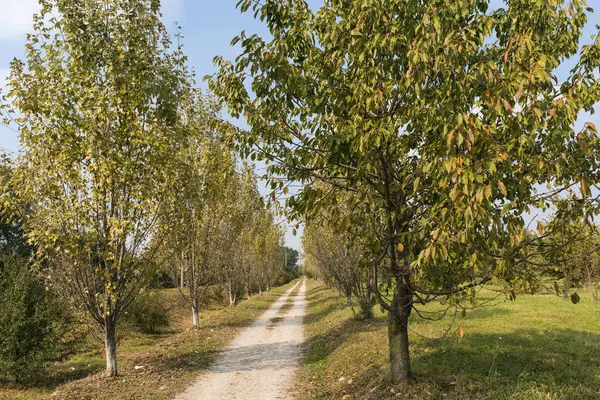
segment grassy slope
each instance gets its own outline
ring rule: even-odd
[[[118,349],[118,356],[120,376],[115,379],[108,379],[103,376],[104,363],[102,347],[96,343],[86,351],[76,354],[67,361],[53,366],[38,387],[22,388],[0,388],[0,399],[45,399],[54,393],[52,399],[169,399],[181,391],[210,365],[220,350],[229,344],[242,329],[250,324],[263,312],[286,290],[297,281],[244,301],[234,308],[212,306],[201,311],[201,327],[198,331],[191,330],[191,311],[175,289],[161,291],[165,303],[170,307],[171,331],[153,335],[140,334],[122,339]],[[144,366],[136,370],[134,366]]]
[[[413,333],[411,338],[412,366],[417,381],[409,386],[390,387],[387,383],[387,329],[385,317],[376,305],[376,319],[371,322],[353,320],[352,312],[338,295],[314,281],[310,281],[307,292],[309,304],[306,325],[307,342],[305,359],[297,379],[297,399],[382,399],[391,398],[414,399],[576,399],[600,399],[600,303],[593,304],[590,293],[583,293],[581,303],[574,305],[558,297],[547,295],[520,295],[516,301],[470,311],[464,319],[459,316],[450,336],[445,339],[427,339]],[[411,321],[413,331],[428,337],[439,337],[449,321],[435,322],[420,320],[413,314]],[[460,325],[465,332],[460,341],[456,331]]]

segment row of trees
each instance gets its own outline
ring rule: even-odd
[[[118,375],[116,330],[123,313],[166,265],[175,266],[183,293],[190,303],[195,328],[199,323],[199,308],[208,286],[225,285],[231,306],[243,295],[268,289],[277,282],[284,264],[283,235],[269,208],[263,203],[249,165],[240,165],[231,150],[232,145],[214,132],[218,107],[195,88],[181,46],[174,47],[160,19],[160,2],[153,0],[116,0],[108,2],[68,0],[40,0],[41,12],[34,17],[34,33],[28,35],[24,61],[14,59],[2,108],[7,123],[17,124],[20,134],[20,151],[17,158],[6,162],[8,174],[2,193],[3,212],[21,225],[34,252],[31,258],[45,279],[44,284],[100,332],[105,344],[107,376]]]
[[[530,263],[535,267],[528,270],[535,276],[528,291],[544,291],[559,295],[575,303],[579,302],[578,288],[590,290],[594,301],[599,301],[598,290],[600,283],[600,227],[592,220],[577,220],[564,223],[556,214],[546,220],[538,223],[538,231],[529,230],[525,233],[531,240],[525,251],[531,258]],[[305,226],[302,242],[306,257],[304,268],[307,274],[321,280],[347,298],[347,305],[353,307],[352,298],[357,298],[359,307],[359,318],[372,319],[375,300],[372,287],[379,287],[385,290],[385,296],[389,296],[390,280],[384,276],[375,281],[375,262],[361,240],[361,232],[365,229],[364,225],[345,227],[331,224],[331,219],[322,215],[307,222]],[[501,292],[507,299],[516,300],[515,286],[508,286],[500,280],[492,281],[506,288]],[[539,240],[545,229],[545,222],[551,224],[551,234],[547,236],[547,240]],[[466,311],[470,306],[463,304],[456,311]],[[428,314],[425,310],[417,310],[420,316]],[[440,318],[446,315],[449,307],[442,312]],[[558,207],[566,203],[558,200]],[[455,318],[450,321],[450,327],[454,323]],[[477,307],[477,303],[472,303],[472,307]],[[553,281],[557,284],[547,284]]]
[[[600,143],[594,123],[575,129],[580,112],[592,112],[600,100],[600,41],[596,34],[589,44],[579,45],[591,10],[583,0],[555,1],[507,1],[492,9],[489,0],[381,1],[328,1],[313,11],[304,0],[264,1],[241,0],[238,5],[243,12],[250,10],[269,28],[269,38],[242,33],[232,41],[241,45],[241,53],[233,62],[216,57],[217,73],[209,78],[209,86],[233,116],[246,118],[248,130],[226,122],[221,129],[235,136],[243,154],[267,160],[274,189],[284,190],[291,181],[304,184],[287,202],[291,217],[309,222],[322,219],[340,235],[331,242],[335,252],[342,252],[348,226],[362,227],[360,233],[349,231],[373,269],[372,292],[387,314],[391,382],[410,381],[409,316],[419,306],[438,300],[459,310],[476,299],[476,287],[494,281],[506,287],[509,293],[540,288],[538,259],[546,253],[541,243],[550,243],[562,226],[572,221],[590,220],[600,205],[592,189],[600,183]],[[571,205],[539,234],[529,235],[527,213],[547,213],[557,195]],[[566,60],[576,60],[569,73],[557,75]],[[322,257],[314,247],[309,254]]]

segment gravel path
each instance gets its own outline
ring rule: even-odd
[[[251,326],[243,331],[227,349],[220,355],[208,374],[203,375],[176,400],[222,400],[237,399],[252,400],[291,399],[292,397],[288,392],[292,385],[294,375],[301,352],[300,346],[303,339],[303,330],[302,325],[306,302],[305,293],[307,283],[303,280],[287,291]],[[284,312],[278,314],[278,310],[286,301],[298,284],[302,285],[296,295],[291,297],[294,301],[293,306]]]

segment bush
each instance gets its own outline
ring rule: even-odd
[[[169,326],[169,316],[168,311],[164,306],[158,294],[153,292],[146,292],[138,297],[123,314],[124,325],[138,332],[153,334],[158,332],[161,328],[165,328]]]
[[[67,352],[67,343],[62,340],[69,330],[70,322],[68,316],[63,310],[65,309],[56,296],[46,289],[43,283],[31,269],[26,257],[17,255],[5,255],[0,257],[0,376],[6,379],[12,379],[18,383],[30,379],[43,371],[50,362],[61,359]]]

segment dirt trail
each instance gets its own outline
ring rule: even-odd
[[[292,385],[294,375],[301,352],[301,345],[303,338],[303,329],[302,325],[306,303],[306,282],[303,280],[287,291],[251,326],[243,331],[234,341],[218,358],[208,374],[203,375],[176,400],[222,400],[237,399],[252,400],[291,399],[292,397],[288,392]],[[288,298],[297,285],[302,285],[295,296],[289,297],[295,301],[292,307],[278,314],[280,307],[285,304]]]

